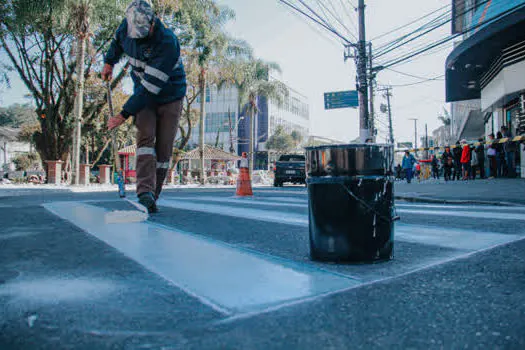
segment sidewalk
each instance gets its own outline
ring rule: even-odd
[[[440,180],[429,180],[419,183],[415,179],[411,184],[407,184],[406,181],[397,181],[395,185],[395,195],[397,200],[404,200],[426,202],[477,204],[516,205],[525,205],[525,179],[499,179],[464,181],[452,181],[447,183],[442,179]]]

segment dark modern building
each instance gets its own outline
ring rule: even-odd
[[[452,102],[453,119],[456,123],[457,138],[470,138],[486,136],[492,133],[496,134],[502,126],[507,126],[514,136],[525,134],[525,0],[453,0],[452,33],[461,35],[463,40],[456,45],[446,61],[446,102]],[[521,144],[520,151],[516,156],[517,171],[525,178],[525,152]]]

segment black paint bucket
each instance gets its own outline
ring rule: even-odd
[[[394,243],[394,222],[397,218],[394,215],[393,176],[393,146],[380,144],[353,144],[351,145],[331,145],[306,148],[306,165],[309,205],[310,254],[313,260],[336,261],[367,262],[392,259]]]

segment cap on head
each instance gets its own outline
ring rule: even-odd
[[[141,39],[147,37],[148,35],[155,16],[152,4],[150,0],[132,0],[127,9],[126,10],[126,15],[128,28],[127,32],[129,38],[136,39]]]

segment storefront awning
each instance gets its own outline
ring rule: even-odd
[[[500,58],[504,50],[512,46],[525,40],[525,7],[521,7],[498,20],[481,28],[474,34],[462,42],[451,52],[446,61],[446,101],[451,102],[475,99],[479,99],[481,95],[482,83],[481,79],[488,73],[493,63]]]

